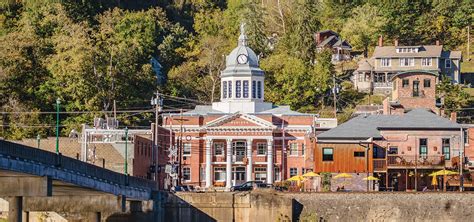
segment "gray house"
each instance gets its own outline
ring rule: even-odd
[[[460,83],[461,79],[460,70],[460,63],[462,59],[461,51],[444,51],[438,40],[436,45],[400,46],[396,40],[394,46],[383,46],[382,39],[379,39],[379,46],[377,46],[371,58],[360,61],[358,67],[355,71],[352,79],[355,87],[360,91],[379,93],[386,94],[390,94],[392,86],[391,80],[393,76],[401,72],[412,71],[418,70],[436,72],[440,74],[439,76],[446,76],[451,78],[454,83]]]

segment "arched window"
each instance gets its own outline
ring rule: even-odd
[[[254,81],[256,80],[252,81],[252,98],[254,98],[255,100],[256,96],[256,81]]]
[[[262,97],[262,88],[261,81],[258,81],[257,84],[257,96],[260,100]]]
[[[236,98],[240,98],[241,96],[241,82],[240,80],[236,80]]]
[[[223,87],[222,91],[222,95],[224,99],[227,98],[227,81],[223,81],[223,85],[222,89]]]
[[[249,96],[249,81],[247,80],[243,80],[243,98],[248,98]]]

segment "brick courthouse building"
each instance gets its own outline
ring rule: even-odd
[[[228,187],[248,181],[258,180],[270,183],[286,179],[293,175],[300,174],[313,169],[313,162],[312,157],[316,131],[334,127],[338,124],[335,119],[326,119],[316,118],[316,114],[308,114],[292,111],[289,106],[277,106],[264,101],[264,71],[259,68],[259,59],[253,50],[247,46],[245,32],[241,30],[238,45],[226,58],[226,67],[221,74],[220,101],[208,106],[196,106],[195,109],[181,114],[169,114],[164,116],[163,128],[172,130],[175,136],[180,136],[182,131],[183,143],[182,147],[181,172],[182,184],[205,187],[218,186]]]

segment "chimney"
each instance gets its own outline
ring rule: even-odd
[[[380,35],[378,41],[378,46],[381,47],[383,46],[383,37],[384,36]]]
[[[391,108],[389,102],[389,97],[386,97],[383,101],[383,115],[391,115]]]
[[[398,39],[395,39],[394,41],[394,45],[397,46],[398,46]]]
[[[457,121],[457,113],[453,111],[452,113],[451,111],[450,118],[451,121],[456,123]]]
[[[439,46],[440,45],[440,41],[438,40],[436,40],[436,45]]]

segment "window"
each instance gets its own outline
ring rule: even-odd
[[[445,160],[449,160],[450,158],[450,139],[442,139],[442,153],[444,156]]]
[[[224,153],[224,143],[214,143],[214,155],[219,156],[223,155]]]
[[[206,173],[205,168],[204,167],[200,167],[200,179],[201,181],[205,181]]]
[[[398,147],[396,146],[390,146],[389,149],[388,154],[398,154]]]
[[[305,151],[306,147],[304,143],[302,143],[301,155],[304,156],[305,155]]]
[[[241,82],[242,81],[238,80],[236,82],[236,98],[240,98],[241,96]]]
[[[432,58],[422,58],[421,62],[422,64],[422,66],[432,66]]]
[[[419,152],[420,156],[427,156],[428,152],[427,139],[419,139],[420,149],[419,147]]]
[[[301,174],[305,174],[306,172],[305,168],[303,166],[301,169]]]
[[[419,81],[413,81],[413,97],[419,97]]]
[[[189,143],[184,143],[183,146],[183,156],[190,156],[191,154],[191,144]]]
[[[424,79],[423,83],[424,81],[424,84],[423,84],[425,88],[427,88],[431,87],[431,83],[430,79]]]
[[[249,96],[249,82],[248,80],[244,80],[243,83],[243,98],[248,98]]]
[[[262,97],[262,90],[261,81],[258,81],[257,84],[257,96],[260,100]]]
[[[397,53],[416,53],[418,52],[418,48],[397,48]]]
[[[228,81],[228,98],[232,98],[232,81]]]
[[[407,79],[403,79],[402,82],[402,87],[404,88],[409,86],[409,80]]]
[[[224,93],[222,94],[224,99],[227,98],[227,81],[223,81],[223,91],[222,92]]]
[[[256,81],[252,81],[252,98],[256,98]]]
[[[289,144],[290,146],[290,154],[288,155],[293,156],[297,156],[298,154],[298,144],[296,143],[291,143]]]
[[[389,58],[382,58],[381,61],[381,67],[390,67],[391,65],[391,59]]]
[[[365,152],[363,151],[354,151],[354,157],[365,157]]]
[[[290,168],[290,177],[296,176],[298,174],[297,169],[298,168]]]
[[[274,170],[274,177],[275,181],[281,181],[281,174],[280,169],[279,167],[275,167]]]
[[[217,181],[225,181],[226,179],[226,169],[223,167],[215,167],[214,170],[214,180]]]
[[[265,182],[266,180],[266,174],[267,176],[266,168],[264,167],[256,167],[254,168],[255,176],[255,180],[257,181],[261,181]]]
[[[414,58],[400,58],[400,66],[404,67],[413,66],[414,66]]]
[[[323,148],[322,160],[325,161],[332,161],[334,160],[333,155],[333,148]]]
[[[451,68],[451,60],[450,59],[446,59],[445,62],[445,68]]]
[[[469,144],[469,134],[468,129],[464,129],[463,131],[464,135],[463,137],[464,141],[465,144]]]
[[[364,80],[364,75],[366,74],[362,73],[360,74],[358,74],[358,82],[363,82]]]
[[[183,167],[182,174],[183,174],[182,176],[184,181],[190,181],[191,179],[191,175],[190,168],[188,167]]]
[[[257,143],[257,155],[266,155],[266,143]]]

